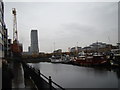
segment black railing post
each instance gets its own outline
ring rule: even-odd
[[[33,67],[25,63],[23,63],[23,66],[25,71],[27,75],[27,76],[31,77],[31,79],[36,83],[34,84],[38,87],[37,88],[45,87],[44,86],[43,84],[48,85],[46,87],[50,88],[48,89],[51,90],[56,90],[55,87],[52,86],[52,84],[53,84],[62,90],[66,90],[65,89],[61,87],[61,86],[56,83],[52,81],[51,76],[49,76],[49,78],[45,76],[45,75],[40,72],[40,70]],[[48,80],[46,83],[42,83],[43,79],[44,81]],[[44,80],[45,77],[46,80]],[[40,84],[41,82],[41,86]],[[37,76],[37,77],[36,78],[36,76]],[[39,79],[38,80],[38,78],[39,78]]]
[[[40,77],[40,70],[38,68],[38,73]]]
[[[49,76],[49,89],[52,90],[52,83],[51,76]]]

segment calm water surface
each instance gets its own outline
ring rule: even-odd
[[[48,77],[51,76],[53,81],[54,81],[58,84],[65,88],[118,88],[120,83],[120,79],[117,74],[116,72],[112,71],[103,70],[97,69],[86,67],[75,66],[71,65],[61,64],[55,64],[43,62],[42,63],[30,64],[31,65],[36,68],[40,69],[42,73]]]

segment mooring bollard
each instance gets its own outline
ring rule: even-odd
[[[52,90],[52,83],[51,76],[49,76],[49,86],[50,90]]]

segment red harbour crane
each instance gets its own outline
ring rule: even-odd
[[[14,57],[20,57],[22,54],[22,44],[19,43],[18,38],[17,25],[16,11],[16,9],[14,8],[12,9],[13,19],[13,44],[11,44],[11,48],[13,56]]]

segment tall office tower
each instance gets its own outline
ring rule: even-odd
[[[36,54],[39,53],[38,42],[38,37],[37,30],[31,30],[31,48],[30,49],[32,54]]]

